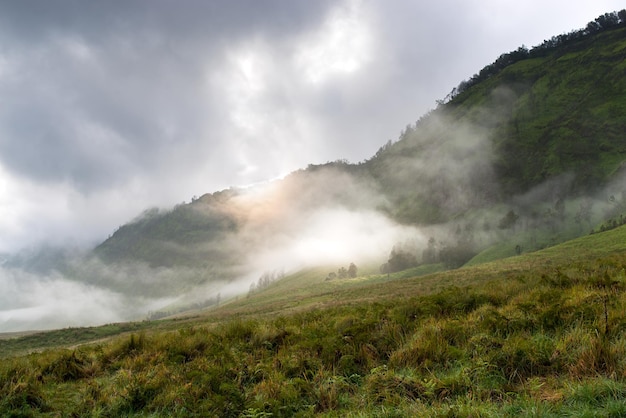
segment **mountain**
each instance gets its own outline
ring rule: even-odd
[[[383,271],[394,271],[422,264],[435,264],[450,268],[487,261],[547,247],[597,229],[608,220],[612,226],[626,207],[623,164],[626,159],[626,12],[605,14],[581,30],[557,36],[530,50],[524,47],[503,55],[468,80],[462,82],[437,108],[402,130],[398,141],[385,143],[372,158],[356,164],[340,161],[310,166],[279,180],[246,188],[235,188],[205,195],[169,210],[150,209],[120,228],[89,255],[63,261],[51,267],[48,258],[39,264],[62,271],[67,277],[128,294],[162,296],[177,294],[193,295],[192,300],[209,299],[222,291],[231,295],[245,292],[260,276],[320,265],[346,266],[352,262],[382,265]]]
[[[0,335],[0,411],[6,416],[82,415],[227,416],[626,416],[626,261],[626,194],[624,190],[624,78],[626,50],[626,11],[601,16],[583,30],[555,37],[536,48],[506,54],[457,87],[437,109],[403,130],[399,141],[386,143],[372,159],[356,164],[339,161],[297,171],[279,181],[209,194],[169,210],[149,210],[122,227],[90,254],[77,256],[51,250],[1,260],[8,269],[32,264],[31,272],[52,271],[134,297],[124,303],[171,294],[188,294],[187,303],[205,298],[196,308],[219,304],[219,309],[204,310],[159,321],[111,324],[90,328],[65,328],[49,332]],[[345,268],[351,260],[359,262],[359,275],[341,281],[328,270]],[[253,280],[247,296],[220,302],[219,292],[238,294]],[[62,282],[52,296],[77,289]],[[378,258],[386,262],[376,274]],[[282,275],[280,265],[295,273]]]

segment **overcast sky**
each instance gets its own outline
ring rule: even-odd
[[[370,157],[389,139],[395,140],[406,124],[414,122],[462,80],[468,78],[502,54],[523,45],[533,46],[552,36],[583,27],[601,13],[622,9],[622,1],[386,0],[195,0],[95,1],[73,0],[0,0],[0,251],[11,251],[41,243],[94,244],[150,206],[167,207],[206,193],[274,178],[307,165],[345,158],[355,163]]]

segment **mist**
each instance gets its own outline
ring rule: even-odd
[[[239,264],[224,266],[186,266],[157,267],[138,261],[110,264],[88,254],[65,256],[63,261],[64,267],[59,269],[44,266],[29,272],[27,266],[0,269],[0,286],[7,290],[0,297],[0,332],[8,332],[99,325],[108,323],[156,318],[191,309],[211,307],[224,300],[244,294],[255,281],[266,272],[280,271],[287,275],[308,267],[324,265],[345,265],[370,261],[383,262],[388,248],[396,242],[419,237],[419,232],[413,228],[397,225],[379,213],[371,211],[355,212],[339,206],[310,211],[300,218],[290,212],[291,221],[272,225],[267,218],[257,219],[237,234],[221,241],[229,250],[240,254]]]
[[[411,161],[403,158],[395,162],[397,176],[414,176],[416,170],[429,178],[436,174],[438,188],[451,186],[445,194],[432,194],[452,213],[463,213],[449,221],[440,223],[402,224],[389,211],[394,204],[368,179],[339,170],[333,165],[257,187],[239,190],[223,209],[239,220],[239,228],[215,242],[198,243],[193,246],[164,242],[164,247],[173,252],[191,254],[193,260],[202,254],[209,255],[216,246],[231,256],[230,261],[213,259],[203,264],[156,266],[144,261],[106,262],[89,252],[59,256],[63,263],[37,266],[25,259],[22,266],[11,267],[7,261],[0,271],[0,284],[5,291],[0,297],[0,332],[8,332],[97,325],[115,322],[152,319],[187,310],[210,308],[249,291],[250,285],[267,272],[279,272],[286,276],[306,268],[325,266],[332,270],[351,263],[384,266],[396,251],[414,254],[415,264],[444,263],[449,268],[458,267],[492,246],[508,251],[510,256],[543,248],[576,236],[587,234],[603,220],[618,213],[626,204],[622,188],[623,175],[603,189],[588,195],[566,195],[573,176],[565,175],[546,182],[506,201],[479,207],[469,179],[479,170],[478,176],[484,180],[491,160],[487,143],[473,128],[466,131],[457,126],[449,142]],[[433,183],[409,182],[416,194],[432,192]],[[480,153],[470,153],[461,131],[468,132],[471,149],[482,149]],[[456,157],[465,153],[468,157],[461,165]],[[509,225],[505,221],[510,212],[515,215]],[[429,249],[437,252],[434,258],[427,256]],[[445,150],[447,158],[435,158]],[[484,190],[489,196],[497,191]]]
[[[310,267],[327,266],[331,269],[351,264],[381,265],[381,271],[433,263],[449,268],[460,267],[478,255],[488,261],[493,247],[503,256],[512,256],[539,249],[588,233],[600,222],[613,216],[626,206],[622,174],[603,189],[583,195],[572,193],[573,174],[566,173],[523,192],[504,198],[496,175],[493,127],[507,121],[506,107],[517,99],[509,90],[501,89],[494,95],[491,103],[477,110],[468,124],[439,108],[401,132],[398,141],[388,143],[371,159],[355,165],[340,161],[309,167],[279,179],[245,188],[231,189],[195,198],[191,203],[168,209],[150,209],[114,233],[105,243],[116,249],[124,236],[134,237],[129,249],[148,251],[125,255],[127,251],[118,251],[111,256],[98,250],[60,251],[49,248],[33,254],[9,258],[0,270],[0,283],[6,291],[0,297],[0,332],[96,325],[121,321],[153,319],[192,309],[210,308],[249,291],[250,285],[269,272],[281,272],[280,278]],[[187,239],[179,227],[192,220],[209,230],[199,239],[192,228]],[[401,254],[409,254],[409,264],[397,264]]]
[[[56,273],[46,276],[30,274],[22,270],[1,268],[0,273],[0,287],[4,289],[0,297],[0,332],[9,332],[31,330],[42,330],[71,327],[98,325],[135,319],[155,308],[169,302],[171,298],[154,299],[129,296],[114,292],[108,289],[70,280]]]

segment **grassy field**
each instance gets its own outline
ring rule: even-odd
[[[279,281],[260,292],[192,316],[159,321],[62,330],[0,340],[0,416],[206,416],[259,417],[284,416],[438,416],[442,417],[511,416],[626,416],[626,228],[622,228],[581,238],[537,252],[461,269],[416,276],[420,272],[362,276],[354,279],[325,281],[326,269],[313,269]]]

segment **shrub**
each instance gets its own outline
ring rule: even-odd
[[[624,354],[623,350],[617,350],[616,346],[612,344],[606,336],[597,334],[592,336],[589,342],[578,354],[570,368],[570,373],[574,376],[597,375],[611,375],[616,372],[619,360]]]
[[[80,379],[89,376],[92,372],[89,366],[90,365],[88,360],[81,356],[77,356],[76,351],[65,351],[49,362],[47,366],[42,371],[42,376],[65,382]]]
[[[30,411],[38,411],[45,412],[48,408],[41,382],[33,378],[30,370],[20,368],[16,368],[7,371],[0,376],[0,411],[3,415],[14,416],[31,416]]]
[[[249,343],[254,335],[259,325],[258,322],[250,320],[246,321],[240,320],[234,320],[219,326],[215,334],[221,335],[226,341],[237,343]]]
[[[426,385],[417,378],[411,375],[402,375],[384,366],[373,369],[367,377],[365,383],[365,389],[369,400],[377,404],[397,405],[401,404],[403,400],[408,399],[412,400],[425,399],[428,397],[428,389]]]
[[[505,340],[501,350],[492,353],[491,361],[501,370],[509,382],[517,382],[521,383],[528,378],[537,375],[544,375],[551,372],[556,372],[559,368],[554,356],[555,344],[552,339],[543,334],[539,334],[531,336],[520,334],[511,337]]]
[[[421,327],[408,344],[393,353],[390,358],[390,364],[394,367],[413,367],[419,369],[426,370],[446,368],[454,361],[461,359],[464,353],[458,348],[451,345],[450,335],[446,335],[444,323],[436,321],[431,321]]]
[[[601,377],[581,382],[570,387],[570,392],[566,399],[566,404],[572,406],[578,404],[597,407],[605,405],[613,401],[617,401],[623,405],[623,399],[626,398],[626,385],[622,382],[618,382],[614,380]]]

